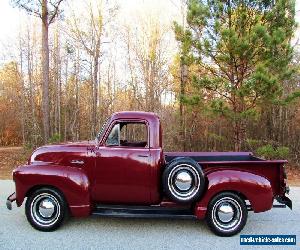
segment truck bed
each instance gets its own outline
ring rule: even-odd
[[[228,162],[232,163],[234,162],[253,163],[257,163],[270,162],[270,161],[261,159],[262,158],[255,157],[252,152],[166,152],[164,153],[166,162],[168,162],[172,160],[177,157],[189,157],[200,163],[216,163],[220,162],[221,163]],[[279,160],[277,161],[272,161],[273,162],[281,163],[285,163],[286,161]]]
[[[193,159],[198,162],[201,166],[205,174],[209,174],[210,172],[215,171],[215,168],[228,168],[237,170],[246,171],[258,175],[266,177],[270,181],[272,185],[274,195],[282,195],[284,191],[281,187],[283,184],[283,178],[282,173],[284,173],[283,165],[288,162],[285,160],[265,160],[254,156],[252,152],[166,152],[164,154],[166,163],[177,157],[189,157]]]

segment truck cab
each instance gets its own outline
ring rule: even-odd
[[[160,200],[161,194],[159,188],[160,167],[164,165],[164,158],[162,150],[162,145],[160,121],[158,116],[152,113],[138,112],[120,112],[113,115],[107,122],[103,131],[98,140],[98,144],[95,148],[95,167],[93,171],[92,198],[96,201],[108,203],[113,203],[115,202],[127,204],[158,204]]]

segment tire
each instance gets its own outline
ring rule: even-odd
[[[205,181],[204,174],[201,167],[197,162],[190,158],[183,157],[181,158],[176,158],[169,163],[166,167],[163,173],[162,178],[162,182],[163,190],[166,196],[172,200],[179,203],[191,203],[197,201],[203,193],[205,185]]]
[[[63,222],[68,216],[68,207],[66,202],[62,194],[58,191],[54,189],[44,187],[46,188],[41,188],[35,191],[27,198],[25,206],[25,212],[28,222],[36,229],[42,231],[53,231],[57,229]]]
[[[247,221],[248,211],[245,202],[241,197],[236,194],[229,192],[224,192],[215,196],[209,203],[207,212],[206,217],[206,221],[209,227],[216,235],[226,237],[234,235],[240,232],[244,227]]]

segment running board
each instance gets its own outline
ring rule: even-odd
[[[155,206],[129,206],[109,205],[96,205],[94,210],[92,214],[101,216],[110,217],[115,217],[138,218],[174,218],[191,219],[195,219],[196,217],[190,209],[182,208],[170,208]]]

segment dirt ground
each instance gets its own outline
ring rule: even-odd
[[[287,175],[288,179],[288,185],[291,186],[300,186],[300,166],[292,166],[288,165],[286,168]]]
[[[27,150],[22,148],[23,147],[0,147],[0,179],[12,179],[12,175],[11,174],[13,169],[20,165],[21,165],[27,162],[31,154],[31,150]]]
[[[12,178],[11,173],[14,168],[27,162],[31,154],[31,150],[24,149],[21,147],[0,147],[0,179],[10,179]],[[300,186],[300,167],[287,165],[286,167],[288,179],[288,185],[291,186]]]

